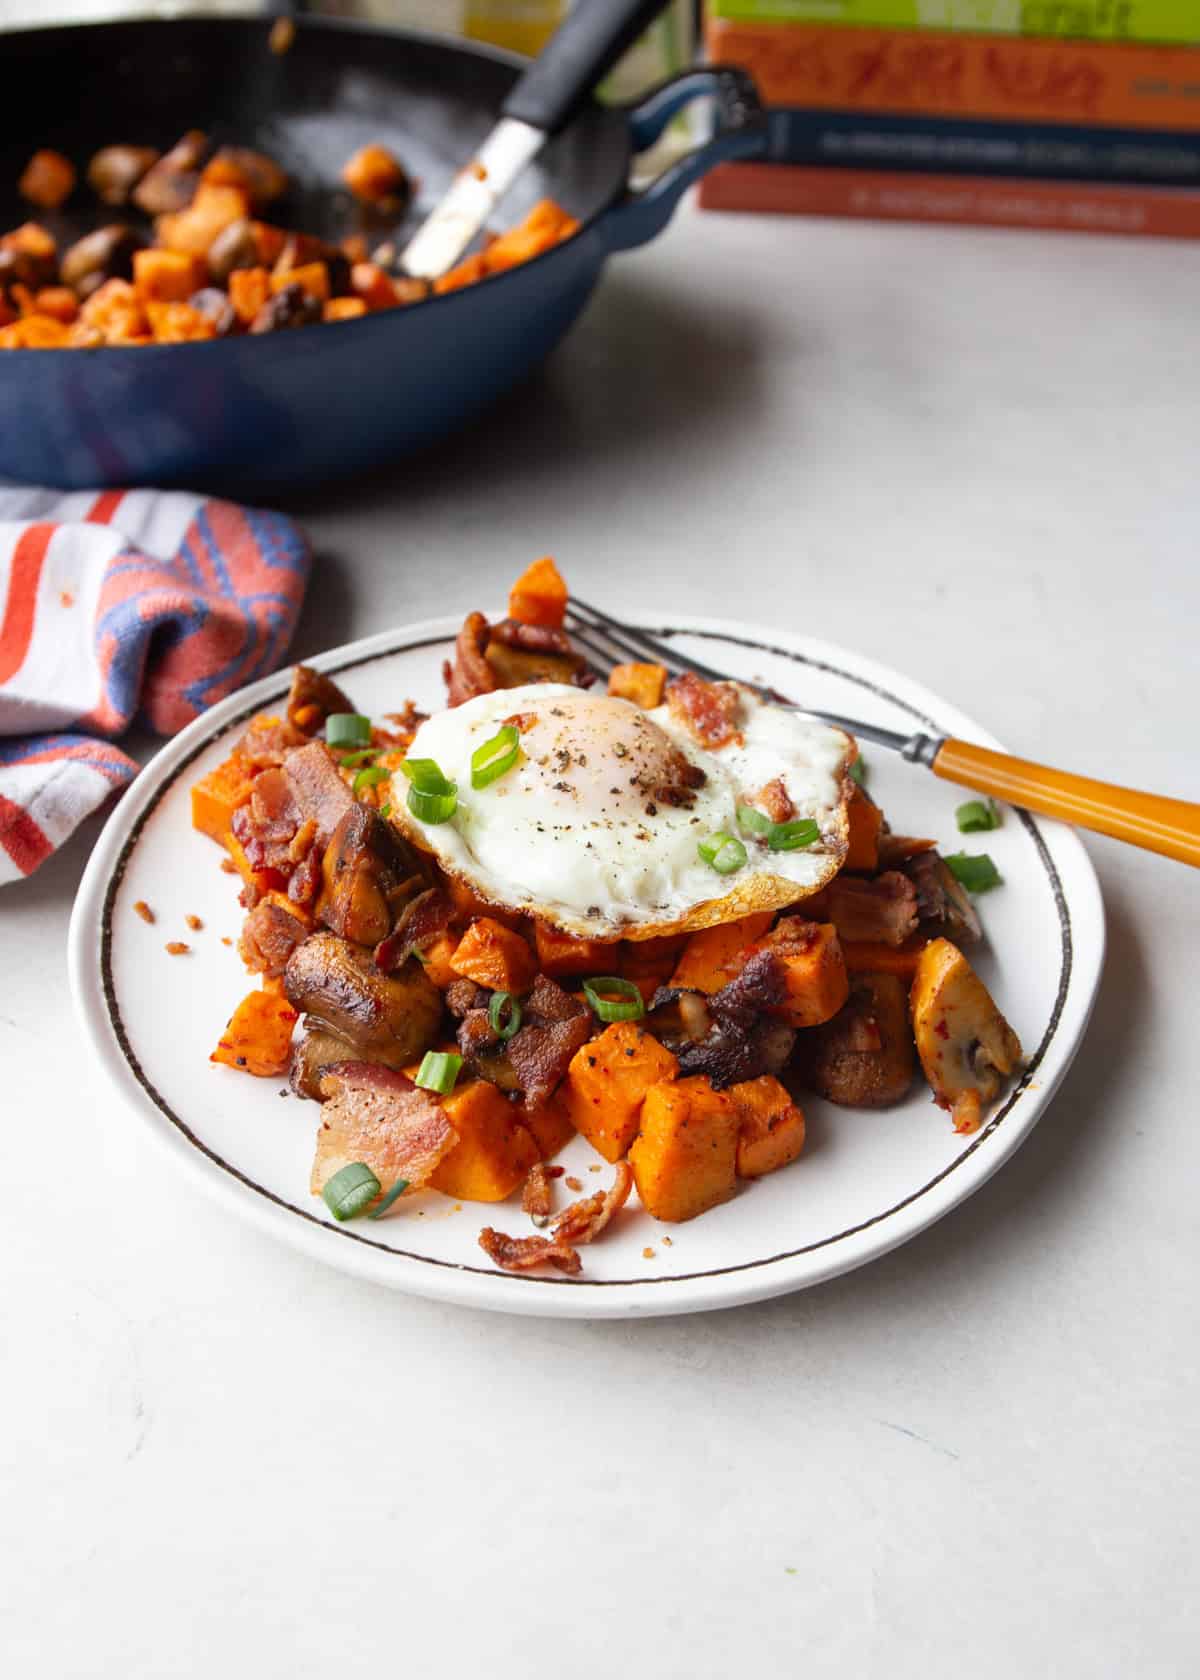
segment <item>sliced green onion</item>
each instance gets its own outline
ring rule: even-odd
[[[457,792],[452,783],[449,792],[444,794],[426,793],[414,787],[409,788],[406,799],[407,808],[419,820],[431,825],[441,824],[449,820],[457,808]]]
[[[804,848],[814,843],[820,836],[819,826],[811,819],[797,819],[782,823],[775,823],[757,808],[743,804],[737,807],[738,822],[743,831],[765,839],[769,849],[773,851],[787,851]],[[727,869],[723,873],[731,872]]]
[[[505,725],[496,734],[473,753],[471,759],[471,786],[476,789],[481,789],[489,785],[515,766],[520,756],[520,738],[518,729],[511,725]]]
[[[501,991],[493,994],[489,1006],[489,1024],[503,1042],[512,1038],[520,1028],[522,1016],[521,1006],[517,998],[510,993]],[[503,1018],[508,1010],[507,1021]]]
[[[746,848],[740,840],[724,831],[719,831],[698,842],[697,848],[700,858],[718,873],[724,875],[730,874],[743,867],[747,861]]]
[[[774,824],[767,838],[768,849],[772,851],[788,851],[807,848],[820,839],[820,828],[814,819],[796,819],[785,823]]]
[[[326,723],[326,743],[329,747],[360,748],[369,747],[371,740],[371,722],[368,717],[358,714],[344,714],[336,713],[328,716]]]
[[[955,813],[958,830],[964,833],[989,831],[999,827],[999,813],[993,801],[969,800],[958,806]]]
[[[370,1211],[368,1217],[373,1220],[377,1219],[384,1215],[409,1186],[409,1181],[402,1178],[397,1180],[381,1201],[378,1206]]]
[[[368,748],[363,750],[340,755],[339,762],[343,768],[353,768],[369,762],[376,758],[380,749]]]
[[[353,782],[352,791],[356,797],[363,789],[372,787],[388,779],[390,773],[381,766],[367,766],[357,772]]]
[[[381,1191],[380,1182],[371,1169],[362,1162],[354,1162],[343,1167],[330,1178],[323,1187],[321,1194],[333,1217],[340,1222],[357,1217]]]
[[[737,807],[737,817],[739,825],[744,832],[765,836],[769,834],[774,825],[771,819],[754,807],[743,804]]]
[[[419,1087],[445,1095],[453,1091],[463,1060],[462,1056],[453,1052],[429,1052],[425,1053],[414,1082]]]
[[[864,759],[860,755],[851,766],[848,773],[854,782],[861,787],[865,784],[866,774],[866,767]]]
[[[457,808],[457,785],[446,777],[434,759],[406,758],[399,766],[411,783],[406,800],[409,811],[419,820],[429,824],[439,824],[448,821]]]
[[[944,860],[953,875],[970,893],[979,894],[1002,884],[1002,878],[989,854],[972,854],[960,853],[946,856]]]
[[[594,1012],[599,1019],[607,1023],[641,1018],[645,1013],[645,1005],[640,991],[632,981],[620,977],[602,976],[583,981],[583,990]]]
[[[379,813],[381,817],[386,819],[390,817],[392,809],[391,803],[389,802],[381,806]]]

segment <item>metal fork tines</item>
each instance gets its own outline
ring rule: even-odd
[[[729,681],[731,675],[681,652],[659,636],[619,620],[573,595],[567,607],[565,626],[575,644],[606,671],[627,660],[650,661],[663,665],[672,677],[690,671],[710,681]],[[912,760],[929,764],[941,741],[922,734],[909,736],[839,714],[805,708],[783,698],[773,688],[738,678],[744,685],[771,703],[784,706],[895,751]]]

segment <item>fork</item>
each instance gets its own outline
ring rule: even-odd
[[[894,751],[946,780],[1200,868],[1200,804],[1125,788],[1044,766],[954,738],[917,733],[906,735],[842,715],[800,707],[762,684],[742,683],[761,698],[842,729],[852,735]],[[691,672],[709,681],[729,681],[729,675],[680,652],[660,637],[622,622],[572,595],[567,610],[566,627],[574,642],[605,670],[628,660],[660,663],[672,677]]]

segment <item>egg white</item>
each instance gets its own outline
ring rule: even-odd
[[[408,780],[398,772],[392,784],[393,819],[449,873],[494,906],[531,913],[579,937],[634,939],[708,926],[757,909],[778,909],[817,892],[839,868],[846,851],[845,772],[854,747],[846,733],[766,703],[741,689],[737,724],[742,738],[714,752],[704,751],[664,706],[648,713],[625,701],[559,684],[537,684],[485,694],[427,719],[409,748],[410,757],[432,758],[458,787],[458,808],[449,823],[421,824],[407,809]],[[736,810],[773,779],[781,777],[798,816],[817,820],[821,839],[805,850],[771,853],[738,828]],[[471,788],[470,757],[512,716],[522,716],[522,754],[517,766],[483,789]],[[655,783],[678,751],[706,777],[687,807],[652,797]],[[698,856],[697,842],[720,830],[742,837],[750,859],[735,875],[721,876]]]

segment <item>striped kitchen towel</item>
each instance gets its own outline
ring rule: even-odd
[[[112,744],[136,718],[160,734],[171,735],[217,700],[277,667],[287,650],[302,602],[311,559],[306,537],[281,515],[187,493],[140,490],[71,493],[0,488],[0,884],[31,874],[92,810],[132,781],[138,765]]]

